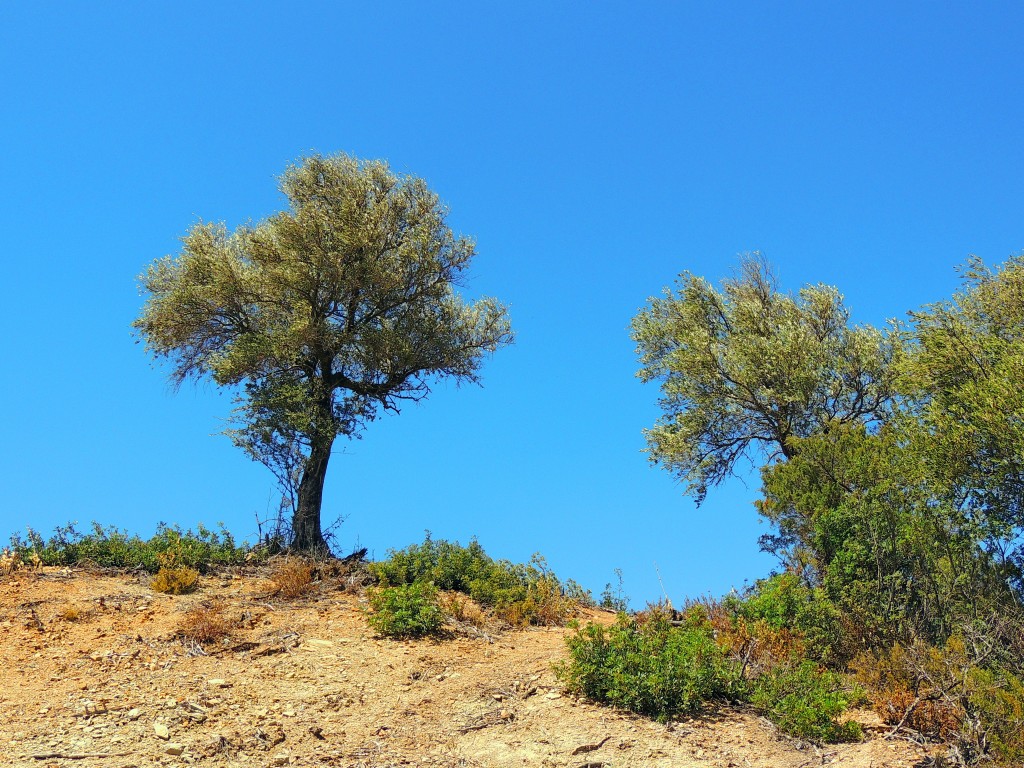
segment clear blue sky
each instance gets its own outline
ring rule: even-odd
[[[657,389],[639,385],[628,323],[641,306],[684,269],[720,280],[743,252],[760,248],[775,263],[786,287],[822,281],[840,286],[859,321],[876,323],[952,293],[956,266],[973,252],[994,263],[1024,248],[1024,69],[1019,58],[1024,9],[1019,3],[561,3],[516,1],[487,3],[13,3],[0,3],[0,227],[5,293],[1,306],[3,530],[97,520],[149,536],[158,522],[225,524],[242,537],[275,505],[272,477],[217,435],[231,400],[209,384],[173,393],[128,330],[141,305],[134,277],[153,259],[178,250],[178,238],[199,218],[237,225],[281,207],[274,177],[304,153],[344,151],[422,176],[449,203],[453,228],[477,238],[479,252],[469,290],[508,301],[519,339],[486,364],[483,388],[439,388],[425,403],[370,425],[363,440],[338,444],[328,479],[324,518],[344,517],[339,547],[368,546],[376,555],[421,539],[424,530],[464,542],[475,535],[492,555],[520,560],[542,551],[558,572],[599,592],[618,566],[636,605],[660,595],[655,561],[671,597],[722,592],[768,573],[774,562],[757,549],[756,474],[713,491],[699,511],[666,473],[646,463],[641,430],[657,418]]]

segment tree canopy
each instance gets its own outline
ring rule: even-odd
[[[849,616],[867,642],[889,642],[921,636],[940,642],[965,621],[985,622],[1021,605],[1024,568],[1024,386],[1024,256],[1011,259],[1000,269],[990,269],[974,258],[967,264],[963,288],[951,299],[911,312],[909,322],[881,329],[853,325],[836,288],[809,285],[794,295],[782,292],[766,263],[756,256],[744,258],[738,274],[717,290],[705,280],[684,272],[676,290],[654,299],[634,319],[633,334],[641,363],[640,379],[660,382],[663,415],[647,434],[650,460],[672,472],[698,500],[746,458],[760,466],[764,492],[757,508],[776,528],[761,542]]]
[[[710,487],[730,476],[739,460],[791,458],[796,448],[794,441],[838,423],[879,421],[891,406],[893,393],[889,366],[894,350],[890,333],[867,327],[851,327],[841,294],[829,285],[807,286],[796,295],[782,293],[770,268],[758,253],[742,258],[739,272],[718,291],[705,279],[683,272],[674,291],[666,288],[662,297],[652,299],[633,321],[632,334],[642,366],[638,376],[645,382],[660,382],[663,415],[646,434],[650,460],[669,469],[700,502]]]
[[[139,279],[148,300],[133,326],[154,358],[170,361],[172,382],[206,377],[239,393],[231,438],[253,458],[267,465],[294,495],[293,547],[305,551],[325,550],[320,521],[323,488],[332,445],[337,436],[353,437],[382,410],[398,411],[403,402],[422,400],[438,378],[477,383],[483,356],[513,341],[507,309],[493,297],[467,302],[455,292],[476,251],[472,239],[455,235],[445,222],[447,210],[421,178],[397,175],[382,161],[361,161],[345,155],[314,155],[287,169],[279,182],[289,207],[263,221],[229,231],[225,225],[199,222],[184,235],[181,253],[156,260]]]

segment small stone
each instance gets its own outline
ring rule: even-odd
[[[556,691],[551,691],[546,694],[544,698],[551,700],[557,699],[561,698],[561,694]]]
[[[297,716],[295,711],[291,709],[287,709],[282,712],[282,716],[287,717],[293,717]]]
[[[169,743],[165,749],[165,753],[170,755],[177,756],[182,754],[185,748],[181,745],[176,743]]]
[[[290,756],[286,753],[279,753],[272,758],[272,764],[276,766],[287,766],[290,762]]]
[[[212,687],[225,688],[230,687],[230,683],[229,683],[224,679],[218,678],[208,679],[208,684]]]
[[[134,721],[138,720],[141,715],[141,710],[137,708],[133,708],[127,712],[126,716],[129,720]]]
[[[154,731],[157,737],[166,740],[170,739],[170,735],[168,727],[162,723],[158,722],[153,725]]]
[[[170,709],[177,708],[178,704],[177,700],[173,698],[166,699],[165,706],[166,708]]]

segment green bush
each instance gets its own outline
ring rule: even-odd
[[[762,621],[774,629],[798,632],[807,657],[833,668],[845,666],[857,649],[844,630],[840,612],[821,590],[808,587],[796,573],[786,572],[759,581],[742,597],[727,598],[723,603],[737,617],[752,622]]]
[[[467,546],[443,540],[434,540],[428,533],[423,543],[389,553],[389,559],[371,564],[370,569],[380,585],[392,587],[420,583],[430,583],[439,590],[460,592],[471,597],[481,605],[492,609],[501,617],[513,624],[563,624],[578,603],[594,604],[588,592],[571,580],[563,583],[556,578],[540,555],[534,555],[529,564],[518,564],[490,558],[474,538]]]
[[[838,723],[836,718],[845,712],[854,696],[844,691],[843,679],[837,674],[823,670],[811,660],[804,660],[791,667],[775,667],[753,681],[750,700],[758,708],[783,731],[793,736],[815,742],[829,742],[859,740],[863,735],[860,725],[855,722]]]
[[[620,614],[615,624],[608,628],[594,623],[578,629],[567,641],[570,657],[569,661],[556,666],[556,672],[569,690],[597,701],[620,707],[664,721],[676,715],[698,712],[707,702],[734,697],[743,690],[738,664],[727,659],[714,640],[711,627],[703,617],[694,617],[683,626],[674,626],[664,614],[656,613],[644,619]]]
[[[423,582],[414,582],[409,584],[371,589],[368,593],[371,612],[368,618],[370,625],[383,636],[395,638],[413,638],[435,633],[442,627],[444,616],[437,604],[437,590],[430,584]]]

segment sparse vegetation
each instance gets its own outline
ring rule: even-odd
[[[16,535],[11,536],[10,556],[22,562],[36,562],[40,565],[57,566],[89,565],[114,568],[140,568],[155,574],[161,566],[160,556],[173,550],[177,565],[204,571],[216,566],[238,565],[265,560],[267,556],[262,549],[237,544],[233,536],[221,525],[216,532],[200,524],[195,530],[182,531],[179,527],[160,524],[152,538],[144,539],[112,526],[106,527],[94,522],[89,533],[80,532],[74,523],[58,526],[48,540],[30,527],[26,536]]]
[[[557,673],[570,690],[592,699],[663,720],[684,714],[691,714],[728,700],[751,702],[786,733],[815,742],[856,740],[862,736],[858,724],[836,722],[856,695],[848,693],[843,678],[800,656],[805,646],[795,636],[762,623],[749,627],[742,618],[733,625],[722,626],[721,619],[726,612],[719,603],[692,605],[674,620],[675,613],[659,605],[633,617],[620,613],[616,624],[608,629],[594,623],[580,629],[567,639],[570,661],[557,666]]]

